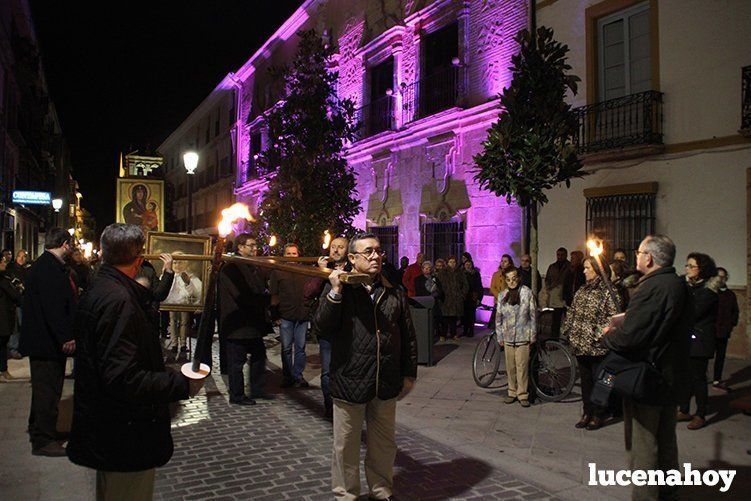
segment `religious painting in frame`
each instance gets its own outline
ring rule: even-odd
[[[118,178],[116,185],[117,189],[116,198],[116,216],[115,221],[119,223],[134,224],[140,226],[145,233],[164,230],[164,181],[146,178]]]
[[[169,253],[173,255],[173,269],[176,274],[168,296],[160,305],[160,310],[167,311],[201,311],[204,307],[209,274],[210,261],[179,260],[179,254],[203,255],[208,256],[211,252],[211,240],[209,235],[193,235],[163,232],[148,232],[147,237],[147,254],[156,255],[163,253]],[[155,268],[157,276],[162,276],[163,262],[159,259],[152,259],[151,263]]]

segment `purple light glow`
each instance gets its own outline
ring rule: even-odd
[[[498,115],[496,96],[511,82],[510,59],[517,49],[512,37],[527,24],[527,0],[474,0],[470,2],[429,2],[425,8],[415,11],[421,3],[415,1],[392,15],[400,21],[386,31],[362,14],[341,17],[341,13],[324,19],[329,13],[323,8],[310,17],[334,34],[339,51],[333,66],[339,75],[337,91],[340,97],[353,99],[356,109],[364,105],[370,96],[368,68],[392,56],[394,61],[394,84],[386,93],[394,98],[394,130],[363,139],[347,146],[347,158],[355,172],[362,211],[355,217],[353,224],[362,230],[368,225],[395,225],[399,227],[399,254],[413,258],[421,247],[420,224],[427,221],[462,220],[465,225],[465,247],[481,271],[484,285],[488,285],[503,252],[511,254],[517,263],[521,252],[521,209],[479,189],[473,179],[473,156],[480,152],[487,130]],[[466,77],[460,106],[417,120],[405,119],[402,111],[407,104],[403,102],[404,90],[423,77],[420,56],[424,53],[426,35],[454,19],[459,23],[459,45],[456,59]],[[267,185],[262,181],[238,176],[237,197],[255,208]],[[241,134],[242,152],[247,163],[250,150],[248,134]],[[478,316],[483,319],[490,312],[480,311]]]

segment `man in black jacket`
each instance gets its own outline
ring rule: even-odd
[[[367,449],[365,464],[370,496],[376,499],[386,499],[392,497],[393,483],[393,466],[396,454],[395,431],[396,400],[410,392],[416,378],[417,362],[416,338],[405,293],[381,277],[381,251],[379,241],[375,235],[367,233],[359,235],[349,242],[348,258],[355,272],[368,274],[373,280],[373,285],[344,287],[339,277],[345,271],[335,270],[331,273],[325,293],[313,320],[316,331],[330,333],[332,352],[330,371],[331,394],[334,400],[333,424],[334,436],[332,459],[332,488],[337,499],[355,500],[360,494],[359,453],[363,419],[367,419]]]
[[[330,333],[316,331],[313,325],[312,332],[318,340],[321,369],[320,381],[324,402],[324,417],[329,420],[333,418],[333,401],[331,397],[330,384],[331,344]],[[332,240],[329,247],[329,256],[321,256],[318,261],[319,268],[329,272],[334,269],[349,271],[351,267],[348,260],[348,238],[340,236]],[[321,300],[325,300],[324,290],[327,280],[314,278],[307,282],[305,296],[306,300],[316,304]]]
[[[265,392],[266,374],[266,349],[263,337],[269,331],[265,316],[268,297],[265,293],[267,274],[257,266],[229,262],[222,268],[219,279],[219,328],[220,336],[226,339],[230,402],[239,405],[255,405],[255,398],[272,398]],[[257,252],[257,242],[251,235],[243,233],[236,237],[235,244],[239,256],[255,256]],[[245,396],[245,385],[243,371],[248,355],[250,355],[250,376],[251,398]]]
[[[647,361],[655,364],[663,376],[656,401],[647,403],[626,399],[626,430],[632,429],[631,470],[663,470],[678,469],[678,455],[676,435],[676,405],[682,401],[688,384],[689,337],[688,332],[693,317],[691,300],[684,281],[677,276],[674,268],[675,246],[671,239],[663,235],[649,235],[641,243],[637,252],[637,269],[644,274],[625,314],[625,320],[621,327],[606,331],[604,342],[607,347],[635,361]],[[646,485],[634,488],[633,499],[672,499],[676,496],[675,487]]]
[[[64,456],[65,452],[56,430],[59,402],[63,387],[66,358],[75,351],[72,329],[76,298],[76,289],[65,261],[73,249],[73,238],[65,229],[51,228],[45,235],[45,251],[36,261],[27,274],[23,302],[23,319],[20,343],[20,353],[30,357],[32,392],[31,410],[29,420],[29,432],[33,455]]]
[[[97,499],[152,499],[155,467],[167,464],[173,452],[168,404],[194,395],[202,388],[203,380],[190,380],[179,373],[165,370],[154,312],[151,308],[151,293],[134,280],[141,266],[145,238],[139,226],[116,223],[107,227],[101,237],[102,265],[78,307],[75,318],[77,358],[72,429],[67,452],[72,463],[97,469]]]

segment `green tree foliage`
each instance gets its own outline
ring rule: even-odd
[[[510,202],[513,198],[522,207],[547,203],[546,191],[561,183],[570,186],[570,179],[583,176],[582,165],[578,159],[572,138],[577,131],[577,119],[564,99],[567,91],[576,94],[579,77],[567,73],[571,68],[566,59],[568,47],[554,40],[552,30],[541,26],[537,31],[537,43],[535,48],[528,30],[521,30],[514,39],[520,46],[520,52],[512,57],[513,78],[509,87],[500,95],[500,116],[490,129],[482,152],[474,158],[478,168],[475,178],[482,188],[504,197]]]
[[[512,57],[512,80],[510,85],[500,96],[500,115],[489,131],[481,153],[474,157],[477,167],[475,179],[482,188],[528,209],[530,224],[530,251],[533,267],[537,269],[537,208],[548,202],[546,191],[562,183],[569,187],[571,179],[586,175],[577,156],[575,143],[572,139],[577,131],[577,119],[565,99],[566,93],[576,94],[579,77],[568,73],[571,69],[566,57],[569,47],[554,40],[552,28],[539,27],[535,41],[527,30],[520,31],[515,38],[520,47],[519,53]]]
[[[328,229],[333,235],[352,232],[352,221],[360,209],[353,170],[347,163],[343,154],[344,145],[353,140],[356,126],[353,120],[354,108],[352,101],[339,98],[336,93],[337,73],[327,70],[334,49],[324,43],[314,30],[299,33],[300,40],[297,53],[291,66],[272,69],[272,75],[285,83],[286,92],[282,102],[266,113],[266,120],[269,130],[269,148],[258,158],[259,167],[270,175],[269,190],[264,194],[260,215],[267,228],[260,233],[277,235],[280,248],[284,242],[295,242],[301,245],[303,254],[314,255],[320,252],[323,233]]]

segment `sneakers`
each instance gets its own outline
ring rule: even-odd
[[[59,442],[55,441],[48,444],[43,447],[36,449],[32,449],[32,455],[38,456],[53,457],[62,457],[66,456],[66,450],[64,446]]]

